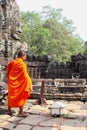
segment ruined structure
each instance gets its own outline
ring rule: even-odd
[[[47,84],[45,89],[45,93],[47,93],[48,99],[50,94],[53,100],[53,98],[58,98],[63,97],[64,93],[77,93],[86,94],[83,92],[86,92],[87,94],[87,87],[85,82],[85,86],[83,83],[79,86],[75,80],[71,80],[72,78],[82,78],[87,79],[87,55],[83,55],[79,54],[76,56],[71,56],[71,61],[66,63],[60,62],[62,63],[52,63],[51,58],[50,56],[30,56],[30,54],[28,54],[28,46],[26,43],[22,44],[19,42],[20,38],[21,30],[20,17],[20,13],[19,8],[16,2],[16,0],[0,0],[0,82],[2,81],[6,81],[6,70],[5,72],[7,62],[12,59],[18,50],[21,49],[26,50],[27,54],[27,60],[26,62],[29,69],[28,70],[29,74],[32,79],[32,80],[37,79],[51,79],[51,81],[57,79],[61,78],[62,80],[57,83],[60,84],[56,86],[54,81],[51,84]],[[38,89],[38,84],[37,86],[35,85],[37,90],[34,91],[34,97],[35,95],[35,91],[39,90]],[[78,99],[82,98],[83,95],[78,95]],[[77,95],[70,95],[70,97],[75,97],[75,99]],[[86,98],[87,100],[87,95],[85,95],[83,99]],[[41,90],[41,94],[42,94],[40,98],[42,98],[43,95]],[[66,95],[65,94],[64,99],[66,98]],[[68,82],[66,79],[69,79]],[[67,84],[69,83],[70,81],[70,85]],[[40,86],[39,91],[41,87],[42,86]],[[77,80],[79,81],[81,79]],[[73,81],[73,85],[72,83]],[[52,96],[51,94],[52,92]]]
[[[21,29],[20,22],[20,15],[19,8],[15,0],[0,0],[0,39],[3,40],[19,40],[20,38]]]
[[[61,79],[66,78],[64,79],[73,78],[83,78],[87,79],[87,54],[83,55],[81,54],[77,54],[79,55],[75,55],[71,56],[71,61],[69,61],[65,63],[64,62],[58,63],[54,62],[54,63],[52,62],[49,56],[27,56],[27,61],[30,61],[28,62],[29,70],[29,74],[30,74],[32,78],[48,78],[46,79],[52,78],[50,79],[63,78]]]
[[[2,81],[4,80],[5,72],[5,67],[8,60],[12,59],[14,55],[18,48],[23,48],[23,47],[19,41],[20,39],[21,30],[20,17],[20,13],[19,8],[16,2],[16,0],[0,0],[0,80]]]
[[[22,44],[19,42],[20,38],[21,31],[20,14],[19,8],[16,2],[16,0],[0,0],[0,77],[1,81],[4,80],[5,72],[5,67],[8,60],[12,59],[14,55],[20,47],[21,48],[25,49],[28,53],[28,46],[26,43]],[[32,78],[53,78],[51,79],[60,78],[65,78],[65,79],[74,77],[75,76],[82,78],[86,78],[87,80],[87,55],[82,56],[84,55],[79,54],[76,56],[71,56],[71,61],[66,63],[60,62],[62,63],[52,63],[50,57],[48,56],[31,56],[27,54],[27,64],[29,68],[29,70],[28,70],[31,77]]]

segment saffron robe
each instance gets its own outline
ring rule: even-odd
[[[11,107],[19,107],[23,106],[28,98],[29,98],[32,85],[32,82],[30,77],[27,71],[27,69],[26,65],[22,59],[23,58],[16,58],[15,60],[8,62],[6,69],[6,73],[8,80],[8,106]]]

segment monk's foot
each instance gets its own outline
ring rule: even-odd
[[[13,115],[12,112],[8,112],[8,115],[11,116]]]
[[[24,118],[30,115],[27,113],[20,113],[19,112],[18,117],[24,117]]]

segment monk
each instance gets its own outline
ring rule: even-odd
[[[11,108],[14,107],[18,107],[19,109],[19,114],[17,115],[22,116],[26,116],[23,111],[23,107],[26,101],[29,98],[30,94],[31,90],[32,92],[32,82],[30,76],[28,74],[26,65],[24,61],[26,60],[26,55],[24,51],[20,51],[18,52],[18,56],[17,58],[13,60],[8,62],[6,69],[6,73],[8,80],[8,114],[11,115],[12,115],[12,113]]]

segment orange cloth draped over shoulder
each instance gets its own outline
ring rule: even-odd
[[[32,85],[32,82],[30,77],[27,72],[27,68],[26,65],[22,59],[23,58],[18,58],[12,61],[9,61],[7,65],[6,72],[6,74],[8,78],[8,106],[11,107],[19,107],[23,106],[28,98],[29,98]]]

